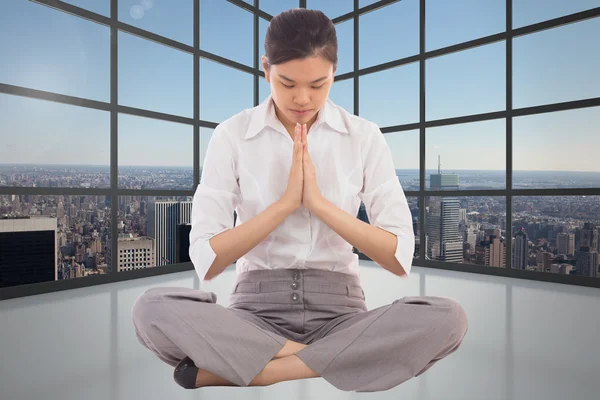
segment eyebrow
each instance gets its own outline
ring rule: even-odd
[[[324,80],[328,78],[329,77],[325,76],[310,82],[312,83],[316,83],[320,81]],[[280,77],[290,82],[296,83],[295,82],[295,81],[283,75],[279,74]]]

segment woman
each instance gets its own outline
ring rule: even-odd
[[[228,308],[216,304],[216,294],[185,288],[151,288],[138,298],[133,309],[133,319],[139,341],[175,369],[174,380],[183,387],[268,385],[287,380],[322,377],[340,390],[366,392],[386,390],[420,374],[457,349],[467,330],[468,322],[461,306],[452,299],[437,297],[405,297],[386,306],[368,311],[360,281],[358,258],[352,251],[353,245],[396,276],[409,275],[415,246],[410,210],[397,177],[389,148],[376,124],[353,115],[327,99],[337,66],[337,40],[333,22],[320,11],[293,8],[274,17],[267,30],[262,64],[272,93],[262,104],[231,117],[216,128],[209,142],[201,180],[194,197],[189,255],[201,280],[212,280],[236,260],[237,277]],[[363,200],[371,225],[355,218]],[[239,220],[234,228],[234,209]]]

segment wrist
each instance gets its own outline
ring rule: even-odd
[[[279,210],[280,210],[286,214],[290,214],[295,211],[296,207],[290,202],[285,199],[280,199],[280,200],[276,202],[276,204]]]

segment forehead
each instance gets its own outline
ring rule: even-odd
[[[332,71],[333,67],[332,63],[320,57],[312,57],[310,58],[300,59],[288,61],[288,62],[272,66],[273,72],[283,80],[290,80],[301,83],[310,83],[325,77],[329,77]]]

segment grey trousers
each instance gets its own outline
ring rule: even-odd
[[[173,366],[188,355],[198,368],[207,370],[239,386],[247,386],[285,344],[287,339],[309,345],[296,354],[305,364],[338,389],[345,391],[370,392],[387,390],[423,373],[440,360],[457,350],[469,328],[464,308],[451,298],[427,296],[401,298],[388,305],[368,311],[359,278],[343,273],[309,269],[279,269],[244,272],[238,275],[230,297],[230,307],[218,306],[216,294],[187,288],[159,287],[149,289],[138,297],[132,309],[133,321],[139,341],[163,361]]]

